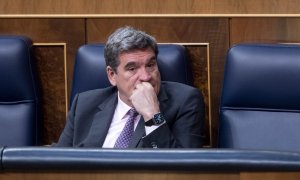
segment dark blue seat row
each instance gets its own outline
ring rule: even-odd
[[[110,149],[64,148],[42,147],[25,147],[23,148],[7,148],[1,149],[0,169],[5,172],[14,171],[34,170],[53,171],[58,170],[62,171],[75,170],[112,170],[116,169],[127,170],[173,170],[180,171],[227,172],[250,171],[300,171],[300,153],[291,152],[269,151],[241,150],[209,149],[187,149],[183,150],[169,149],[146,149],[142,150],[134,149],[123,150],[117,149]]]
[[[223,148],[244,149],[260,149],[269,150],[300,151],[300,146],[298,142],[300,138],[300,102],[300,45],[274,44],[241,44],[233,47],[228,51],[223,86],[220,113],[219,147]],[[0,146],[29,146],[38,145],[40,124],[39,113],[39,100],[31,40],[23,36],[0,36]],[[89,44],[79,48],[76,58],[71,98],[72,99],[76,93],[91,89],[105,87],[109,85],[106,75],[103,53],[103,44]],[[168,45],[159,45],[158,65],[161,71],[162,80],[175,81],[192,85],[192,72],[188,63],[188,57],[183,46],[170,44]]]

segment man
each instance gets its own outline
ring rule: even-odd
[[[109,37],[104,50],[108,78],[112,86],[107,88],[88,91],[79,94],[75,97],[70,110],[66,126],[60,137],[58,143],[54,146],[83,147],[124,148],[197,148],[202,146],[202,130],[204,122],[204,108],[203,99],[200,92],[195,88],[185,85],[173,82],[161,82],[160,73],[157,66],[157,58],[158,50],[156,40],[151,36],[143,32],[130,27],[125,27],[117,30]]]

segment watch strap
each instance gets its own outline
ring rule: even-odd
[[[145,126],[149,126],[158,125],[164,122],[165,120],[162,114],[160,113],[158,113],[154,115],[153,118],[145,122]]]

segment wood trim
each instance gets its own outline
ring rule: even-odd
[[[0,14],[0,18],[191,18],[212,17],[226,17],[230,18],[235,17],[300,17],[300,14]]]
[[[65,86],[65,98],[66,106],[65,104],[66,112],[66,117],[67,117],[69,105],[68,107],[68,86],[67,81],[68,83],[67,74],[67,44],[65,43],[33,43],[33,46],[62,46],[64,50],[64,76],[65,84],[64,82]]]

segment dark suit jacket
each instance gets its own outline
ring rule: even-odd
[[[142,118],[139,122],[135,131],[131,142],[129,148],[141,147],[148,148],[171,148],[176,147],[197,148],[202,146],[203,138],[204,112],[204,105],[201,93],[195,88],[185,85],[173,82],[162,82],[158,97],[160,104],[160,109],[165,118],[166,123],[158,128],[147,136],[145,136],[144,120]],[[87,91],[79,94],[75,97],[68,115],[67,123],[56,145],[54,146],[71,147],[102,147],[112,120],[117,101],[117,88],[113,87],[109,87],[107,88]]]

